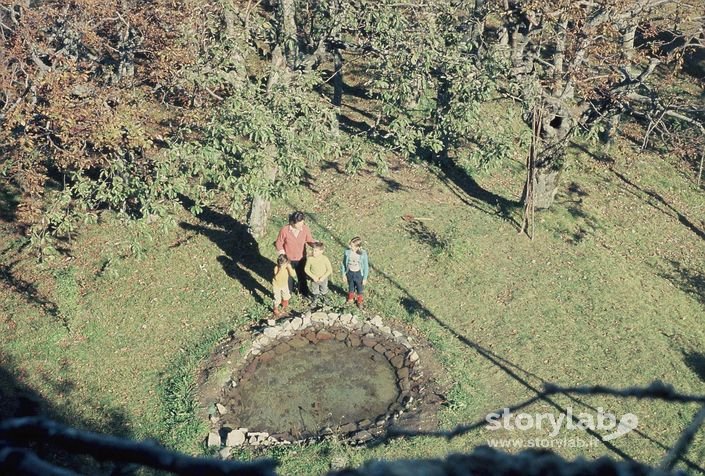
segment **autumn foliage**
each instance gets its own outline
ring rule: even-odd
[[[361,136],[337,134],[336,108],[341,102],[347,62],[354,57],[355,69],[368,79],[366,92],[379,111],[366,136],[400,154],[484,162],[526,152],[521,131],[490,126],[479,105],[502,96],[520,104],[527,124],[536,110],[542,110],[539,130],[543,144],[537,160],[539,208],[550,207],[557,189],[567,145],[577,132],[602,136],[605,145],[626,122],[639,125],[643,148],[656,142],[694,162],[701,155],[704,118],[697,81],[683,80],[681,68],[687,55],[703,47],[702,19],[687,1],[637,0],[559,1],[477,0],[470,2],[431,0],[418,5],[387,0],[268,0],[261,2],[217,2],[205,0],[86,0],[54,1],[6,0],[0,6],[0,175],[10,178],[20,197],[15,221],[36,237],[66,225],[69,214],[86,217],[103,206],[137,217],[160,212],[181,193],[191,196],[196,212],[217,194],[240,209],[247,203],[263,203],[298,181],[308,166],[326,153],[339,158]]]
[[[18,222],[26,224],[35,223],[42,212],[44,191],[54,183],[64,186],[88,176],[105,189],[120,188],[120,181],[149,180],[160,147],[169,135],[170,127],[192,103],[194,96],[193,84],[184,79],[183,72],[196,60],[204,35],[202,18],[210,13],[202,2],[158,0],[147,2],[128,0],[75,0],[69,1],[17,1],[0,7],[0,138],[4,171],[12,177],[22,194],[17,214]],[[110,205],[128,207],[137,198],[116,193]],[[101,187],[95,186],[88,194],[99,195]]]

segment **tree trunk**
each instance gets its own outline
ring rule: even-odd
[[[270,92],[274,86],[281,83],[285,83],[288,79],[288,71],[285,57],[280,46],[276,46],[272,53],[272,58],[270,66],[270,73],[267,84],[267,92]]]
[[[253,238],[258,239],[262,237],[265,233],[271,206],[271,201],[260,195],[256,195],[252,201],[248,218],[248,228],[249,232]]]
[[[268,195],[262,194],[255,194],[252,200],[248,220],[248,228],[250,233],[255,239],[259,239],[265,234],[271,207],[271,201]],[[270,164],[265,172],[266,179],[270,184],[275,181],[277,173],[277,168],[275,164]]]
[[[569,105],[564,98],[548,97],[544,99],[543,113],[540,122],[540,131],[539,136],[540,140],[537,145],[539,151],[535,166],[533,187],[534,203],[535,209],[547,209],[551,207],[558,189],[559,181],[566,157],[566,145],[573,129],[574,119],[571,115]]]
[[[134,78],[135,68],[134,59],[135,61],[135,54],[134,50],[139,40],[134,35],[133,31],[128,24],[121,34],[118,43],[119,61],[116,70],[117,82],[127,79],[131,80]]]
[[[296,9],[295,4],[295,0],[280,0],[280,6],[279,10],[280,16],[281,28],[279,32],[279,45],[283,46],[284,55],[289,65],[294,66],[298,60],[300,50],[299,46],[295,16]]]
[[[527,46],[529,43],[529,37],[531,29],[531,22],[524,11],[523,12],[516,1],[512,1],[507,4],[512,9],[512,13],[509,17],[506,26],[509,35],[509,39],[511,68],[513,75],[520,76],[528,73],[531,69],[533,60],[527,57]]]
[[[529,38],[527,34],[522,33],[523,25],[516,24],[510,34],[510,42],[511,54],[510,58],[512,66],[512,73],[517,76],[527,72],[527,63],[524,56],[525,50],[529,40]]]
[[[554,82],[553,89],[553,94],[558,96],[563,87],[564,67],[566,39],[566,33],[568,26],[568,22],[564,20],[560,22],[560,30],[558,31],[556,36],[555,51],[553,63],[554,68],[553,75]]]
[[[231,84],[238,85],[242,85],[247,79],[246,60],[245,56],[239,46],[246,43],[247,26],[243,20],[230,8],[225,8],[223,15],[225,26],[225,35],[238,46],[233,48],[230,51],[233,68],[228,74]]]
[[[629,25],[624,31],[622,37],[622,53],[627,60],[632,60],[634,53],[634,44],[637,27],[636,25]]]
[[[248,216],[248,228],[251,235],[256,239],[262,237],[266,231],[266,226],[268,221],[271,205],[271,201],[268,193],[265,192],[261,193],[256,193],[253,195]],[[289,71],[285,57],[281,47],[277,44],[272,53],[272,59],[270,67],[270,74],[267,85],[267,91],[271,92],[272,88],[279,84],[287,82],[289,75]],[[271,159],[271,163],[263,166],[264,170],[264,178],[268,183],[273,184],[276,180],[278,169],[274,160],[276,152],[273,148],[268,151],[267,156]],[[264,187],[265,191],[269,187]]]
[[[485,21],[487,14],[487,0],[475,0],[475,3],[472,16],[473,20],[470,35],[470,41],[477,49],[481,45],[483,36],[485,31]]]
[[[334,92],[333,93],[332,103],[334,106],[339,107],[342,105],[343,87],[343,58],[341,54],[339,49],[335,49],[332,53],[334,61],[334,73],[335,75],[333,79]]]
[[[551,207],[554,201],[558,188],[559,180],[561,173],[561,169],[549,168],[539,168],[537,167],[535,171],[534,180],[534,205],[536,209],[547,209]]]
[[[503,22],[498,31],[498,37],[497,42],[499,46],[504,47],[508,47],[510,39],[510,23],[507,21]],[[505,12],[509,11],[510,6],[508,0],[503,0],[502,7]]]
[[[608,118],[603,131],[600,135],[599,138],[603,145],[606,151],[608,151],[613,143],[621,121],[621,114],[618,112],[612,115]]]

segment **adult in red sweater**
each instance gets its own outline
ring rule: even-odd
[[[295,211],[289,217],[289,224],[283,227],[280,231],[275,242],[275,248],[279,254],[285,254],[296,272],[298,283],[299,291],[302,296],[309,296],[309,292],[305,270],[306,258],[305,248],[306,244],[312,245],[315,241],[309,228],[305,223],[305,217],[302,211]],[[289,287],[293,289],[293,280],[289,277]]]

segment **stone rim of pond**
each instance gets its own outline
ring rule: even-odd
[[[334,435],[348,443],[362,444],[382,434],[404,414],[413,408],[425,386],[425,379],[419,363],[419,355],[414,348],[414,339],[384,324],[380,316],[365,318],[349,313],[321,312],[307,312],[280,320],[262,329],[231,373],[231,377],[221,391],[221,400],[227,392],[236,390],[240,383],[256,375],[257,366],[280,355],[290,347],[313,345],[325,340],[336,340],[350,347],[368,347],[384,357],[395,372],[398,396],[385,413],[342,425],[336,428],[325,427],[312,434],[296,435],[286,431],[272,434],[262,431],[256,431],[230,424],[224,425],[221,417],[229,412],[227,406],[220,403],[211,406],[211,430],[207,439],[207,446],[228,448],[246,445],[263,446],[310,442]]]

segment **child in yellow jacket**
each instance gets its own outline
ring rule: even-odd
[[[286,255],[283,254],[278,256],[277,263],[274,268],[274,276],[272,280],[273,295],[274,299],[273,312],[275,319],[283,316],[287,314],[287,308],[291,296],[288,283],[289,277],[295,278],[296,274],[289,260]],[[280,303],[282,308],[280,312],[279,308]]]

